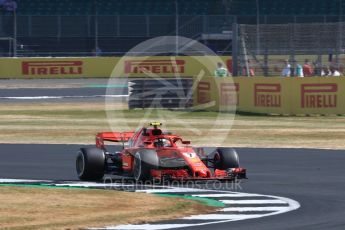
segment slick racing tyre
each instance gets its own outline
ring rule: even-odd
[[[230,148],[217,148],[215,152],[214,159],[215,168],[217,169],[224,170],[231,168],[238,168],[239,166],[239,158],[237,153],[234,149]]]
[[[96,148],[81,148],[79,152],[78,153],[76,160],[76,169],[78,176],[80,180],[89,181],[98,181],[102,179],[104,175],[105,169],[105,155],[103,151],[103,150]]]
[[[152,150],[142,149],[135,153],[134,156],[133,174],[134,178],[137,182],[140,181],[145,181],[150,180],[152,179],[150,171],[152,169],[156,169],[158,168],[159,160],[156,151]]]

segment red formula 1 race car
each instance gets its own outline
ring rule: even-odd
[[[201,148],[194,148],[190,147],[190,141],[184,141],[180,136],[163,132],[159,127],[162,123],[152,122],[149,129],[145,127],[135,132],[105,132],[96,134],[96,148],[81,148],[77,155],[76,164],[76,169],[78,176],[81,180],[101,180],[105,174],[119,175],[133,178],[137,181],[143,181],[155,179],[164,181],[167,180],[233,180],[246,178],[246,169],[239,167],[239,159],[237,153],[231,148],[215,148],[209,153],[205,155],[205,149]],[[105,146],[104,141],[117,142],[122,142],[121,151],[110,152]]]

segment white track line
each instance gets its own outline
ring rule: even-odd
[[[192,192],[197,192],[201,190],[199,189],[183,188],[172,188],[174,187],[167,189],[154,189],[150,190],[150,189],[141,190],[137,190],[136,192],[153,193],[175,193],[179,192],[177,193]]]
[[[269,200],[220,200],[220,202],[223,202],[225,204],[286,204],[286,202],[281,200],[275,199],[271,199]]]
[[[24,182],[22,183],[29,182],[47,182],[43,180],[35,180],[19,179],[0,179],[0,183],[19,183]]]
[[[156,187],[160,187],[163,189],[157,189],[151,190],[147,189],[141,190],[136,190],[136,192],[157,193],[187,193],[195,197],[224,198],[228,197],[239,198],[247,198],[247,200],[217,200],[225,204],[229,204],[232,206],[219,209],[218,213],[201,215],[196,215],[183,218],[186,220],[196,220],[203,221],[200,223],[192,224],[155,224],[129,225],[111,226],[103,228],[94,228],[97,229],[103,229],[108,230],[112,229],[117,230],[127,230],[131,229],[136,230],[156,230],[189,227],[193,227],[206,225],[223,223],[242,220],[258,218],[276,215],[299,209],[300,205],[298,202],[288,198],[276,196],[268,195],[234,192],[219,190],[209,190],[189,188],[182,188],[162,186],[153,186]],[[111,184],[80,182],[65,181],[64,184],[53,184],[57,186],[96,187],[103,187],[108,188],[112,186],[117,187],[132,187],[136,185],[132,184],[123,184],[117,183]],[[52,181],[29,180],[13,179],[0,179],[0,183],[31,182],[55,183]],[[273,206],[255,207],[256,204],[285,204],[288,206],[277,207],[279,206]],[[262,214],[245,214],[245,212],[259,212],[262,211],[267,211],[270,213]],[[237,204],[254,204],[250,207],[233,207]],[[239,214],[222,214],[222,212],[239,212]],[[196,192],[208,192],[211,194],[192,194]],[[264,197],[267,199],[252,199],[255,197]]]
[[[266,207],[233,207],[221,209],[220,211],[225,212],[232,212],[230,211],[237,212],[249,212],[266,211],[279,211],[287,209],[289,209],[289,207],[275,206],[268,206]]]
[[[245,219],[258,218],[262,216],[261,214],[247,214],[249,215],[243,214],[209,214],[207,215],[197,215],[183,218],[183,219],[194,220],[241,220]]]
[[[57,99],[74,98],[99,98],[99,97],[103,98],[107,98],[107,97],[111,98],[128,97],[128,95],[91,95],[89,96],[28,96],[18,97],[20,96],[14,97],[0,97],[0,99],[6,99],[23,100],[36,100],[53,99]]]
[[[250,194],[234,193],[230,193],[226,194],[208,194],[192,195],[196,197],[209,198],[223,198],[228,197],[232,198],[239,197],[261,197],[264,195],[256,194]]]
[[[104,228],[102,228],[100,229],[107,230],[157,230],[168,229],[172,229],[186,227],[191,227],[195,225],[187,224],[172,224],[156,225],[144,224],[142,225],[128,225],[112,226]],[[93,228],[98,230],[101,228]]]
[[[112,230],[150,230],[175,229],[175,228],[192,227],[203,226],[208,225],[224,223],[243,220],[248,219],[252,219],[259,218],[276,215],[284,213],[298,209],[301,206],[298,202],[288,198],[276,196],[256,194],[240,193],[235,194],[241,194],[245,197],[256,196],[260,195],[269,198],[270,204],[273,199],[277,199],[279,203],[285,203],[289,206],[279,207],[268,207],[270,206],[263,207],[242,207],[236,208],[234,207],[224,208],[220,210],[219,209],[220,213],[205,215],[197,215],[184,218],[184,219],[189,220],[199,220],[203,221],[202,223],[190,224],[153,224],[133,225],[129,225],[111,226],[101,229]],[[271,211],[270,213],[262,214],[233,214],[231,215],[221,214],[222,211],[234,211],[234,209],[245,211],[245,208],[249,209],[251,208],[258,209],[252,211]],[[224,191],[211,191],[214,193],[220,192],[222,194],[214,194],[215,195],[222,195],[219,197],[225,197],[223,195]],[[213,194],[203,194],[206,197]],[[200,189],[197,191],[208,191]],[[230,195],[234,194],[229,192],[229,196]]]
[[[74,187],[79,187],[92,188],[90,187],[98,188],[102,187],[106,188],[107,187],[106,184],[102,184],[90,183],[77,183],[73,184],[67,183],[69,184],[54,184],[55,186],[60,187],[67,187],[65,186]]]

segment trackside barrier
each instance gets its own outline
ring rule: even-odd
[[[62,78],[81,78],[86,77],[90,78],[101,77],[105,78],[108,77],[136,78],[149,77],[181,77],[196,76],[200,75],[205,76],[212,76],[216,68],[219,57],[213,56],[141,56],[139,57],[129,56],[123,57],[53,57],[40,58],[34,57],[27,58],[23,57],[15,58],[0,57],[0,78]],[[268,63],[270,73],[279,75],[284,65],[284,59],[278,55],[276,56],[272,55],[272,59]],[[232,71],[232,57],[228,56],[219,56],[231,73]],[[262,76],[264,67],[252,60],[251,64],[254,69],[257,76]],[[238,66],[239,74],[245,72],[242,67]],[[310,58],[310,56],[298,56],[302,61],[304,58]],[[340,63],[344,63],[344,59],[340,57]],[[323,63],[327,62],[324,59]]]
[[[245,77],[240,77],[231,79],[227,78],[204,77],[200,81],[196,82],[196,91],[194,94],[194,106],[199,107],[214,100],[214,106],[206,108],[214,111],[225,110],[229,104],[237,105],[237,111],[268,114],[284,114],[291,115],[314,114],[345,114],[345,77],[321,77],[299,78],[283,78],[277,77],[273,78],[261,77],[255,77],[251,78]]]
[[[140,108],[187,108],[193,106],[193,98],[192,94],[193,78],[187,79],[166,79],[162,80],[152,79],[141,79],[131,80],[128,84],[128,91],[129,95],[128,100],[128,105],[129,109]]]
[[[42,58],[0,58],[0,78],[56,78],[63,77],[71,78],[94,77],[121,77],[128,78],[133,77],[137,78],[146,77],[180,77],[197,76],[201,71],[203,75],[209,76],[213,75],[213,72],[216,67],[217,57],[213,56],[147,56],[137,57],[128,56],[124,57],[90,57],[60,58],[56,57]],[[220,57],[231,71],[232,66],[232,62],[229,56]]]

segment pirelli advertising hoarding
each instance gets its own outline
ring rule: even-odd
[[[111,75],[113,77],[183,77],[192,77],[197,76],[200,74],[203,76],[212,76],[214,71],[217,67],[217,60],[219,60],[219,57],[213,56],[179,56],[175,57],[171,56],[156,56],[152,57],[127,57],[119,59]],[[232,66],[232,59],[228,56],[224,56],[220,58],[231,72]]]
[[[212,71],[216,68],[216,58],[212,56],[183,56],[179,57],[161,56],[155,56],[153,57],[96,57],[74,58],[0,58],[0,78],[38,78],[79,77],[158,77],[173,77],[177,76],[182,77],[190,77],[198,75],[202,71],[204,76],[213,75]],[[231,58],[225,55],[222,59],[231,71]]]
[[[0,58],[0,78],[48,78],[71,77],[93,77],[110,76],[112,63],[115,61],[107,58],[95,59],[97,58]]]
[[[196,83],[197,89],[194,98],[195,105],[202,105],[202,98],[215,98],[214,106],[209,109],[214,110],[225,110],[227,105],[236,103],[238,111],[259,113],[282,114],[345,114],[345,77],[321,77],[299,78],[286,78],[242,77],[230,79],[209,77],[203,79]],[[202,90],[198,89],[201,84],[203,86]],[[209,83],[210,88],[204,87]]]

